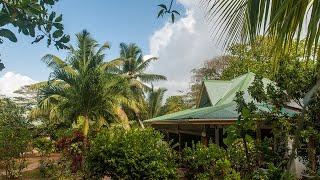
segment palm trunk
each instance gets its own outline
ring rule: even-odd
[[[140,114],[136,112],[136,115],[137,121],[140,127],[143,129],[145,128],[143,122],[141,121]]]
[[[139,117],[138,120],[137,120],[141,128],[144,129],[145,127],[143,123],[140,119]]]
[[[83,132],[84,136],[87,136],[88,134],[89,128],[90,124],[89,126],[89,120],[88,115],[85,115],[84,117],[83,128]]]

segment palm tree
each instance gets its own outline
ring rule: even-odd
[[[208,9],[208,19],[218,25],[219,29],[216,29],[220,32],[227,32],[225,33],[220,33],[219,38],[224,39],[225,45],[229,44],[236,41],[249,42],[254,42],[257,36],[262,34],[273,40],[275,45],[274,49],[275,71],[276,73],[281,59],[280,57],[285,54],[293,47],[297,49],[300,40],[304,39],[305,43],[304,52],[307,60],[314,59],[319,65],[320,51],[320,0],[241,0],[237,1],[229,0],[202,0],[202,4]],[[299,134],[303,127],[303,123],[305,116],[306,110],[315,94],[318,90],[320,86],[320,72],[315,72],[314,77],[314,86],[306,94],[303,100],[303,109],[298,123],[293,144],[293,148],[288,166],[289,168],[293,161],[299,142]],[[292,43],[297,40],[298,43]]]
[[[144,93],[152,90],[146,83],[150,83],[161,80],[166,80],[166,77],[162,75],[146,73],[146,71],[152,61],[157,60],[157,58],[153,57],[145,60],[141,50],[136,44],[130,44],[120,43],[120,57],[115,60],[116,62],[120,61],[121,63],[116,68],[112,68],[112,72],[120,75],[126,79],[130,85],[131,91],[135,98],[134,98],[137,103],[137,108],[133,109],[129,108],[124,108],[130,111],[133,111],[137,120],[141,127],[144,127],[140,117],[147,111]]]
[[[153,118],[159,116],[161,111],[164,95],[164,94],[167,90],[164,88],[159,88],[155,90],[152,87],[152,91],[149,92],[147,100],[148,108],[148,118]]]
[[[166,77],[162,75],[145,73],[151,62],[152,61],[157,60],[157,58],[156,57],[152,57],[145,60],[141,50],[136,44],[129,44],[121,43],[120,46],[120,57],[118,58],[122,63],[115,71],[130,81],[131,86],[136,88],[139,89],[150,90],[150,86],[149,88],[145,83],[151,83],[155,81],[164,80],[166,80]]]
[[[88,133],[90,122],[111,122],[117,119],[122,104],[129,106],[134,106],[134,102],[131,100],[129,84],[123,77],[108,73],[108,68],[112,67],[114,62],[108,63],[104,62],[104,50],[109,47],[108,44],[99,45],[90,35],[86,30],[77,35],[77,47],[70,46],[70,50],[69,55],[65,61],[56,56],[48,54],[41,59],[53,70],[48,81],[32,86],[39,89],[39,94],[38,107],[33,112],[34,115],[48,114],[51,120],[57,119],[61,120],[74,122],[79,121],[83,121],[83,131],[85,135]]]

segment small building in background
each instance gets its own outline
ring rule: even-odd
[[[239,115],[236,109],[237,104],[233,101],[236,95],[240,91],[244,92],[244,98],[246,102],[254,101],[258,109],[266,112],[270,111],[270,105],[263,103],[258,103],[248,94],[248,89],[252,84],[255,78],[255,74],[250,72],[229,81],[215,80],[207,80],[202,83],[202,86],[199,100],[195,108],[182,111],[158,117],[145,121],[149,125],[165,134],[168,140],[171,140],[175,143],[179,143],[179,151],[185,146],[189,146],[194,142],[201,142],[207,145],[209,141],[217,144],[222,147],[226,147],[222,139],[226,136],[225,129],[230,125],[237,121]],[[300,107],[295,103],[291,103],[281,111],[289,116],[292,116],[300,111]],[[266,136],[272,136],[270,127],[262,125],[257,126],[257,135],[260,139]],[[275,85],[275,83],[269,79],[263,78],[262,81],[265,87],[269,84]]]

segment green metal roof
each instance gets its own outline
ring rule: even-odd
[[[177,112],[158,117],[145,121],[150,123],[159,121],[168,120],[198,119],[217,120],[235,120],[238,118],[238,114],[236,110],[236,104],[234,101],[237,92],[242,91],[244,92],[244,98],[248,103],[254,100],[248,93],[248,89],[254,80],[255,74],[250,72],[229,81],[212,80],[208,80],[204,81],[202,91],[202,98],[210,99],[211,105],[207,107],[199,105],[200,107]],[[271,107],[267,104],[255,103],[259,110],[269,112]],[[283,108],[282,112],[291,116],[292,116],[298,112],[287,108]],[[262,80],[265,87],[270,83],[275,85],[276,84],[268,79],[264,78]]]
[[[190,109],[158,117],[145,121],[150,123],[164,120],[168,120],[177,121],[187,119],[198,119],[205,120],[203,119],[212,120],[236,120],[238,117],[238,113],[236,110],[236,105],[235,101],[230,103],[226,104],[207,107],[194,109]],[[268,104],[257,103],[256,105],[259,111],[270,112],[271,106],[267,105]],[[286,108],[282,109],[282,113],[289,115],[287,116],[292,116],[297,113],[296,111]]]
[[[252,101],[253,99],[249,94],[247,90],[251,85],[254,80],[255,76],[255,74],[250,72],[248,73],[243,75],[229,81],[211,80],[207,80],[203,82],[204,88],[202,89],[207,91],[209,97],[201,97],[202,98],[209,98],[212,105],[212,106],[217,105],[227,104],[233,102],[237,92],[242,91],[244,92],[244,98],[248,101]],[[265,86],[265,87],[269,84],[275,84],[275,83],[268,79],[264,78],[262,80]],[[200,93],[202,94],[205,96],[205,93]],[[201,105],[198,106],[201,107]]]

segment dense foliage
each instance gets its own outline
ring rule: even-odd
[[[20,32],[35,39],[32,43],[36,43],[47,37],[47,45],[50,46],[53,42],[55,47],[58,49],[64,49],[68,47],[64,44],[69,43],[70,37],[63,32],[64,28],[62,22],[62,15],[57,15],[56,12],[49,10],[59,1],[57,0],[10,0],[0,0],[0,44],[4,43],[3,42],[5,38],[13,42],[17,42],[17,38],[15,34],[12,30],[14,28],[7,29],[6,26],[11,25]],[[0,60],[0,71],[5,67],[3,63],[2,64]]]
[[[87,164],[88,170],[91,174],[91,178],[100,178],[105,176],[109,176],[113,179],[177,179],[177,165],[176,161],[177,159],[175,153],[167,142],[163,141],[163,135],[156,131],[148,128],[144,129],[136,129],[134,128],[127,131],[122,128],[112,128],[110,129],[106,129],[100,132],[97,137],[93,140],[92,145],[87,158]]]
[[[302,107],[304,104],[302,100],[316,82],[319,75],[319,64],[316,57],[308,58],[304,57],[303,52],[304,43],[298,44],[298,50],[293,48],[286,54],[281,57],[281,62],[277,68],[278,73],[274,73],[274,63],[272,60],[273,46],[273,42],[267,39],[259,38],[255,43],[247,44],[236,44],[228,48],[228,56],[222,57],[208,62],[201,68],[194,70],[194,79],[196,79],[192,85],[191,94],[194,98],[199,92],[201,79],[226,79],[228,80],[245,73],[249,71],[253,72],[259,77],[264,77],[275,81],[280,89],[275,89],[269,86],[269,92],[264,93],[261,89],[261,82],[256,80],[255,87],[250,89],[259,102],[265,102],[276,106],[272,109],[272,113],[268,115],[268,119],[279,119],[275,121],[266,121],[273,125],[274,132],[277,138],[290,137],[298,137],[299,141],[295,147],[299,149],[299,155],[308,160],[307,161],[310,169],[306,170],[312,174],[316,174],[318,167],[317,160],[319,152],[318,146],[319,140],[319,116],[315,113],[320,105],[318,99],[320,92],[315,94],[309,106],[306,108],[304,122],[299,117],[297,121],[289,121],[279,114],[279,110],[287,103],[294,103]],[[225,62],[222,65],[219,61]],[[306,151],[303,147],[308,147]],[[290,159],[294,158],[293,154]],[[251,118],[257,118],[253,116]]]
[[[7,178],[17,178],[21,176],[22,169],[26,166],[25,161],[23,154],[28,150],[28,145],[31,141],[32,134],[30,130],[31,126],[28,122],[24,116],[25,111],[24,111],[23,107],[20,107],[10,100],[9,99],[0,100],[0,163],[3,164]]]
[[[61,152],[64,157],[71,162],[71,172],[75,173],[79,170],[82,170],[84,162],[84,157],[88,148],[89,148],[89,143],[87,137],[80,131],[74,130],[72,134],[68,136],[64,136],[59,139],[60,140],[56,142],[56,148],[57,148],[59,152]]]
[[[33,43],[41,41],[45,36],[48,38],[47,41],[48,47],[53,40],[54,44],[60,50],[68,47],[64,44],[69,42],[69,36],[63,34],[62,15],[57,16],[56,12],[50,10],[59,0],[21,0],[11,1],[1,0],[0,3],[1,7],[0,12],[0,20],[1,18],[0,27],[0,43],[4,43],[2,38],[6,38],[13,42],[17,42],[16,35],[9,29],[1,28],[7,25],[12,25],[17,29],[19,33],[22,32],[25,36],[35,37]],[[38,36],[36,33],[40,32]]]
[[[235,171],[232,167],[232,165],[229,160],[225,150],[221,148],[214,144],[211,144],[207,147],[202,144],[198,143],[199,144],[193,144],[192,147],[186,147],[183,151],[181,157],[183,167],[187,168],[186,176],[190,179],[213,179],[220,178],[237,180],[240,179],[240,174]]]
[[[157,111],[157,104],[161,103],[161,97],[163,97],[163,90],[158,90],[158,99],[150,98],[151,95],[152,97],[155,93],[151,87],[147,84],[162,80],[166,80],[166,76],[146,72],[147,68],[150,66],[151,62],[157,60],[156,56],[145,59],[142,51],[136,44],[132,43],[131,44],[121,43],[120,46],[120,56],[115,60],[120,62],[117,66],[111,69],[111,70],[115,75],[119,75],[127,80],[130,87],[131,92],[133,96],[132,99],[137,102],[135,107],[123,105],[123,109],[128,116],[130,120],[136,120],[142,128],[143,126],[142,119],[147,119],[155,113],[151,111]],[[145,99],[147,93],[149,97]],[[154,109],[150,111],[148,108]]]
[[[100,47],[87,31],[77,34],[77,47],[70,46],[70,52],[68,58],[64,61],[53,55],[47,55],[43,57],[43,60],[53,71],[48,81],[35,84],[30,87],[38,90],[38,107],[33,109],[31,116],[35,118],[43,116],[54,122],[59,123],[68,122],[69,126],[73,123],[78,123],[83,129],[84,134],[88,135],[90,124],[94,126],[96,130],[102,126],[121,119],[119,115],[119,109],[121,105],[134,106],[134,101],[130,90],[130,86],[124,78],[108,72],[108,68],[113,67],[115,62],[104,62],[104,50],[109,47],[107,43]]]

